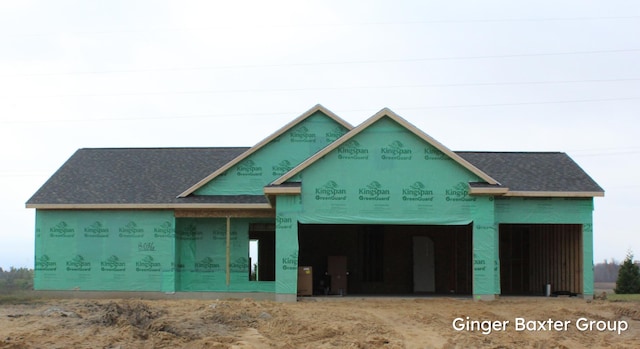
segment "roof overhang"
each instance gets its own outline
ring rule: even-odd
[[[52,210],[71,210],[75,209],[82,210],[129,210],[133,209],[148,210],[163,210],[186,209],[274,209],[269,203],[240,203],[236,204],[230,203],[204,203],[182,204],[173,204],[169,203],[165,204],[106,204],[27,204],[25,208],[30,208]]]
[[[604,192],[582,192],[560,191],[511,191],[511,190],[506,193],[502,196],[509,197],[555,197],[576,198],[599,197],[604,197]]]
[[[507,194],[510,188],[497,185],[490,185],[482,183],[483,184],[473,183],[469,183],[469,194],[472,195],[500,196]]]
[[[300,195],[302,191],[300,185],[296,186],[270,186],[264,187],[264,191],[265,195],[269,196],[270,195]]]

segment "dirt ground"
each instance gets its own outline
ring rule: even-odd
[[[450,298],[346,298],[306,298],[296,303],[280,303],[247,299],[237,300],[120,300],[54,299],[33,301],[26,304],[0,305],[0,348],[284,348],[586,348],[638,348],[640,344],[640,303],[627,302],[589,301],[573,298],[504,298],[489,302]],[[471,328],[472,321],[489,321],[493,328]],[[462,330],[453,329],[455,318],[462,318]]]

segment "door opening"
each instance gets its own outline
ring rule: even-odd
[[[434,244],[432,239],[426,236],[413,236],[413,291],[416,293],[431,293],[435,292],[435,261]]]

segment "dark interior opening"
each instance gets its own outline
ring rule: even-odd
[[[501,293],[505,295],[543,295],[547,284],[551,284],[551,292],[566,292],[578,294],[583,293],[583,276],[582,225],[576,224],[499,224]]]
[[[313,270],[313,291],[315,295],[344,293],[351,294],[435,294],[455,294],[468,295],[472,293],[472,225],[457,226],[407,225],[383,225],[349,224],[339,225],[299,224],[299,266],[311,266]],[[346,270],[343,277],[347,280],[339,280],[330,274],[341,273],[341,266],[334,263],[343,263]],[[338,282],[346,282],[345,285],[331,288]]]
[[[249,240],[257,240],[258,251],[257,271],[253,280],[260,281],[275,281],[275,224],[261,224],[251,224],[249,231]],[[251,271],[253,266],[256,262],[252,260],[250,267],[250,279],[252,278]]]

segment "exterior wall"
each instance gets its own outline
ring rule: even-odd
[[[103,291],[116,290],[173,292],[175,283],[174,274],[174,219],[172,211],[60,211],[36,210],[35,262],[35,276],[34,289],[39,290],[98,290]]]
[[[230,260],[230,284],[226,284],[226,219],[202,218],[174,218],[172,211],[50,211],[36,210],[35,290],[141,291],[169,292],[192,291],[241,292],[275,292],[275,282],[249,281],[249,244],[248,231],[250,223],[273,222],[265,219],[231,219]]]
[[[242,218],[230,218],[230,276],[228,286],[226,275],[226,237],[227,225],[226,218],[177,218],[176,223],[176,291],[257,292],[275,292],[275,282],[259,281],[249,281],[249,224],[254,223],[273,222],[273,220]]]
[[[582,224],[583,279],[583,295],[587,297],[593,296],[594,289],[593,268],[593,224],[592,220],[593,206],[593,198],[517,198],[501,198],[496,201],[496,224],[506,223],[515,224]]]

